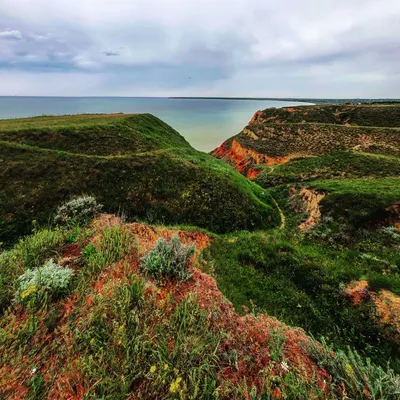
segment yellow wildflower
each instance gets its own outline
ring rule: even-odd
[[[348,375],[352,375],[350,376],[354,375],[354,371],[352,367],[348,362],[345,366],[345,369]]]
[[[180,381],[181,383],[182,379],[181,377],[178,377],[175,381],[170,384],[170,393],[175,393],[179,390],[180,386]]]
[[[27,297],[33,293],[35,293],[37,291],[37,287],[34,285],[32,285],[30,286],[20,294],[20,298],[23,299]]]
[[[168,364],[165,364],[164,366],[164,370],[168,370],[169,367]]]
[[[150,372],[151,373],[155,373],[157,368],[154,364],[152,367],[151,365]]]

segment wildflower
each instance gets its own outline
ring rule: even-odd
[[[157,368],[154,364],[152,367],[151,365],[150,372],[151,373],[155,373]]]
[[[168,364],[165,364],[164,366],[164,370],[168,370],[169,367]]]
[[[170,388],[170,393],[175,393],[179,390],[180,384],[181,380],[182,382],[182,378],[180,377],[178,377],[175,381],[171,383]]]
[[[345,366],[345,369],[347,374],[352,376],[353,374],[354,376],[354,371],[352,367],[348,362]]]
[[[37,287],[34,285],[32,285],[27,288],[27,289],[22,292],[20,296],[21,300],[29,296],[37,291]]]
[[[31,373],[32,375],[36,373],[37,372],[37,368],[32,368]]]
[[[286,361],[282,361],[280,365],[282,369],[286,372],[290,371],[289,370],[289,367],[287,362]]]

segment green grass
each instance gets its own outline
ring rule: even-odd
[[[234,236],[230,235],[213,240],[210,249],[206,251],[205,258],[212,263],[220,290],[231,300],[238,311],[242,311],[242,306],[274,316],[290,325],[299,326],[317,337],[324,336],[339,349],[349,345],[384,366],[390,357],[393,366],[400,371],[400,366],[395,344],[386,330],[374,324],[370,316],[370,305],[366,304],[355,308],[342,293],[342,285],[354,279],[365,278],[376,278],[377,290],[389,282],[393,285],[398,285],[400,261],[395,245],[390,247],[391,261],[399,267],[389,273],[386,264],[360,258],[361,248],[345,250],[332,250],[323,244],[300,241],[294,236],[277,231],[253,233],[242,232]],[[374,249],[369,246],[369,251],[374,255]],[[389,278],[379,282],[378,277]],[[369,243],[366,239],[365,246]]]
[[[67,138],[46,128],[43,139],[40,134],[30,133],[36,139],[35,146],[4,140],[0,149],[0,161],[3,167],[0,171],[0,184],[3,189],[0,195],[0,241],[9,243],[30,231],[30,221],[35,219],[40,223],[47,223],[58,205],[70,197],[84,194],[93,195],[104,207],[105,212],[123,212],[131,219],[137,218],[165,224],[184,224],[195,225],[216,232],[223,232],[273,226],[278,220],[276,211],[270,204],[269,195],[257,185],[247,180],[228,165],[206,154],[194,150],[178,133],[156,118],[149,115],[122,118],[117,116],[117,124],[123,124],[131,142],[141,144],[129,150],[118,138],[120,130],[113,130],[111,122],[98,128],[107,131],[114,148],[108,145],[101,135],[94,141],[95,133],[83,129]],[[123,152],[132,151],[124,156],[103,156],[108,151],[115,151],[115,145]],[[90,150],[90,146],[98,147],[98,151]],[[3,137],[0,132],[0,138],[11,140],[9,136]],[[170,146],[179,147],[173,151]],[[77,151],[86,151],[81,154]]]
[[[266,188],[282,184],[312,181],[319,179],[350,179],[366,177],[375,178],[400,176],[400,158],[376,154],[364,153],[352,151],[341,151],[321,156],[297,160],[284,164],[271,167],[267,167],[257,176],[256,181],[258,184]]]
[[[271,108],[263,111],[263,117],[267,123],[278,120],[284,123],[300,123],[304,122],[309,123],[340,124],[349,123],[352,125],[382,127],[400,127],[400,105],[395,104],[393,105],[352,105],[304,106],[295,108],[290,112],[287,108],[275,109]]]
[[[115,156],[181,147],[192,149],[186,140],[176,131],[159,119],[149,114],[127,115],[98,115],[50,117],[0,121],[0,140],[28,146],[54,150],[61,152],[103,156]]]
[[[372,224],[383,219],[388,216],[387,208],[400,201],[400,178],[379,178],[375,179],[355,179],[314,181],[309,183],[309,186],[322,191],[327,192],[327,194],[321,202],[321,206],[324,214],[330,214],[335,216],[335,218],[342,217],[346,219],[348,223],[355,227],[359,227],[363,224]]]

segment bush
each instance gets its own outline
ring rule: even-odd
[[[81,196],[73,199],[58,207],[54,220],[57,223],[61,225],[73,226],[78,225],[84,225],[90,222],[94,217],[98,213],[99,213],[103,206],[100,204],[98,204],[95,198],[90,196]]]
[[[64,238],[62,230],[52,230],[44,229],[22,239],[15,245],[13,249],[5,251],[0,254],[0,312],[9,306],[18,285],[18,277],[28,269],[33,269],[41,266],[47,258],[55,255],[60,248],[64,243]]]
[[[195,251],[195,246],[186,246],[181,243],[178,236],[175,236],[169,241],[162,239],[157,240],[154,248],[148,252],[145,256],[141,258],[141,269],[146,273],[156,279],[177,279],[183,281],[188,280],[191,276],[190,272],[188,272],[188,268],[190,260]]]
[[[57,264],[51,259],[41,267],[34,269],[29,269],[22,275],[18,278],[19,282],[19,286],[15,296],[15,301],[24,303],[40,295],[49,295],[54,298],[58,297],[66,293],[73,274],[73,270],[69,268],[64,268]]]

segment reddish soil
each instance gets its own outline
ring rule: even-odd
[[[394,336],[400,341],[400,297],[387,290],[382,290],[377,293],[368,289],[368,282],[365,280],[360,280],[358,281],[351,281],[346,287],[342,293],[350,298],[351,298],[353,304],[357,306],[364,302],[371,301],[374,306],[374,310],[371,314],[371,319],[375,321],[375,323],[389,327],[390,336]]]
[[[292,207],[295,212],[302,214],[307,214],[308,218],[297,227],[304,232],[316,226],[320,222],[321,213],[319,205],[320,201],[324,198],[325,194],[312,189],[302,188],[298,191],[296,188],[292,187],[289,190],[289,194],[292,199]]]
[[[174,304],[178,303],[189,295],[197,301],[200,308],[206,311],[213,330],[225,332],[225,339],[219,346],[219,353],[237,354],[237,365],[233,366],[223,360],[219,366],[218,381],[226,385],[242,385],[245,377],[249,390],[254,385],[260,393],[263,387],[265,374],[283,376],[289,371],[295,371],[311,381],[316,381],[320,388],[325,389],[325,381],[330,381],[327,373],[314,362],[302,345],[307,343],[311,340],[302,329],[292,328],[265,314],[256,317],[251,314],[240,316],[236,313],[231,303],[225,299],[219,290],[213,278],[194,267],[195,257],[191,266],[193,276],[189,281],[182,283],[167,281],[161,286],[150,280],[146,281],[144,300],[154,302],[156,306],[165,308],[166,300],[170,298],[166,313],[173,311]],[[203,233],[152,227],[138,223],[123,224],[119,218],[103,214],[93,225],[94,231],[93,243],[99,239],[105,227],[117,224],[139,242],[139,254],[134,246],[131,253],[117,263],[104,268],[92,284],[93,291],[82,300],[76,295],[72,295],[54,304],[61,312],[61,316],[54,331],[50,333],[42,322],[29,347],[19,360],[18,366],[4,365],[0,366],[0,380],[4,385],[0,391],[11,399],[22,399],[28,394],[27,385],[33,373],[42,374],[44,378],[51,386],[47,399],[83,399],[89,384],[81,372],[79,354],[74,353],[74,334],[88,326],[88,316],[92,314],[97,294],[108,296],[129,271],[138,273],[138,256],[154,246],[156,240],[160,238],[172,238],[176,233],[186,244],[195,244],[198,251],[207,247],[211,239]],[[270,344],[271,333],[277,331],[284,336],[285,342],[282,348],[282,358],[286,364],[272,362]],[[17,331],[25,324],[26,313],[20,306],[9,317],[8,332]],[[64,248],[62,257],[76,257],[80,250],[75,244]],[[272,398],[280,399],[281,389],[277,386],[272,388]],[[250,399],[250,393],[243,393],[243,399]],[[28,350],[34,346],[39,350],[33,353]],[[36,368],[35,372],[31,372],[32,366]]]
[[[237,140],[233,140],[232,145],[229,147],[224,143],[212,152],[212,155],[218,158],[223,159],[233,166],[241,173],[249,179],[255,179],[262,170],[253,168],[256,165],[277,165],[285,163],[289,161],[290,157],[270,157],[265,154],[260,153],[254,150],[243,147]]]

